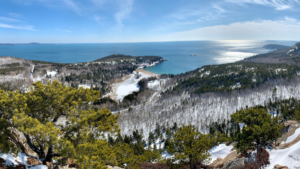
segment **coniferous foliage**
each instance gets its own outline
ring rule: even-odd
[[[251,109],[243,110],[239,111],[231,115],[232,120],[236,123],[240,124],[241,122],[243,125],[243,129],[242,127],[241,133],[237,133],[237,138],[235,138],[237,142],[236,145],[237,150],[242,151],[251,148],[255,148],[258,150],[259,145],[267,143],[268,141],[272,141],[275,140],[282,135],[282,131],[283,125],[278,125],[277,118],[272,118],[270,113],[269,115],[266,110],[261,108],[249,108]]]
[[[98,110],[89,109],[88,103],[96,100],[99,96],[99,92],[85,89],[77,89],[64,86],[56,80],[51,84],[43,85],[41,82],[33,83],[33,86],[28,93],[21,94],[17,91],[13,92],[8,92],[0,91],[0,123],[0,135],[2,139],[0,141],[0,148],[1,152],[10,153],[17,153],[21,149],[24,153],[28,153],[28,147],[40,157],[38,158],[44,158],[43,164],[52,160],[52,158],[57,156],[76,159],[79,165],[83,168],[100,168],[107,164],[115,164],[114,155],[107,157],[105,152],[112,152],[106,141],[100,138],[104,138],[104,133],[114,133],[118,132],[117,120],[118,116],[112,114],[108,109]],[[23,133],[25,137],[25,144],[20,137],[19,132]],[[65,123],[59,121],[62,116],[69,120]]]

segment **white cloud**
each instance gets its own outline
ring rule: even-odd
[[[115,15],[116,22],[117,22],[120,28],[124,27],[123,26],[123,20],[129,18],[130,16],[131,11],[132,13],[133,8],[134,0],[120,0],[118,1],[120,9]]]
[[[276,20],[259,20],[242,22],[238,22],[227,25],[221,25],[205,27],[187,31],[175,33],[160,37],[156,38],[162,41],[174,41],[181,40],[179,41],[190,40],[299,40],[300,30],[300,21],[296,19],[287,17],[282,19]]]
[[[0,15],[0,20],[7,22],[24,22],[16,19],[5,17],[1,17]]]
[[[35,31],[34,26],[29,25],[19,26],[12,25],[0,23],[0,27],[4,28],[19,29],[28,30]]]
[[[216,10],[221,13],[227,12],[227,11],[218,5],[216,4],[212,4],[212,7]]]
[[[57,31],[61,31],[70,33],[71,32],[73,31],[59,29],[54,29]]]
[[[67,7],[73,10],[78,14],[81,14],[81,9],[79,8],[79,4],[78,6],[73,0],[62,0]]]
[[[292,8],[294,5],[299,4],[300,4],[299,0],[227,0],[225,1],[235,3],[240,5],[249,4],[255,4],[260,5],[273,7],[277,10],[284,10]]]

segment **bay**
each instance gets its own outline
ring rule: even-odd
[[[113,54],[122,54],[136,56],[160,56],[169,60],[158,65],[144,69],[147,71],[158,74],[178,74],[193,70],[204,65],[219,64],[234,62],[253,55],[270,52],[269,48],[264,50],[263,46],[269,44],[277,44],[291,46],[297,42],[293,41],[231,41],[225,40],[227,41],[193,41],[171,42],[156,42],[134,43],[106,43],[88,44],[90,43],[82,44],[60,44],[38,45],[26,45],[4,46],[0,46],[0,56],[11,56],[25,59],[46,61],[60,63],[68,63],[89,62]]]

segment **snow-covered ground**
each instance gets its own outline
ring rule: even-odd
[[[8,154],[0,154],[0,158],[2,158],[6,161],[5,166],[14,165],[22,164],[26,166],[26,169],[28,168],[33,169],[48,169],[48,167],[44,165],[32,166],[28,164],[27,165],[27,160],[28,156],[22,153],[19,153],[17,157],[12,156],[14,155]]]
[[[57,71],[50,71],[48,72],[47,70],[47,75],[49,76],[50,74],[52,78],[53,77],[57,74]]]
[[[212,162],[218,158],[219,157],[224,159],[227,155],[228,155],[233,151],[231,151],[233,147],[232,145],[227,146],[224,144],[220,144],[220,145],[213,147],[209,152],[211,156],[208,158],[211,158],[211,162]]]
[[[160,85],[160,81],[156,80],[155,81],[151,81],[148,83],[148,87],[151,88],[155,88],[159,86]]]
[[[117,88],[116,92],[117,96],[117,100],[122,100],[126,95],[130,94],[135,91],[138,91],[139,89],[138,83],[141,79],[151,77],[151,76],[145,73],[139,72],[140,76],[141,75],[137,80],[134,73],[127,79],[121,83],[117,84]]]
[[[82,87],[85,89],[90,89],[91,86],[90,85],[80,84],[78,86],[79,88]]]
[[[268,150],[268,151],[270,155],[270,165],[267,166],[266,169],[273,169],[273,167],[277,164],[284,166],[286,166],[290,169],[299,169],[300,167],[300,142],[299,142],[294,145],[286,149],[274,150]]]
[[[289,136],[285,142],[283,140],[282,143],[280,144],[282,144],[286,143],[291,142],[300,135],[300,128],[298,128],[293,135]]]

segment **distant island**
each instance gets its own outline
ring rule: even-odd
[[[277,50],[282,50],[290,48],[290,46],[287,46],[275,44],[269,44],[262,47],[266,49]]]

